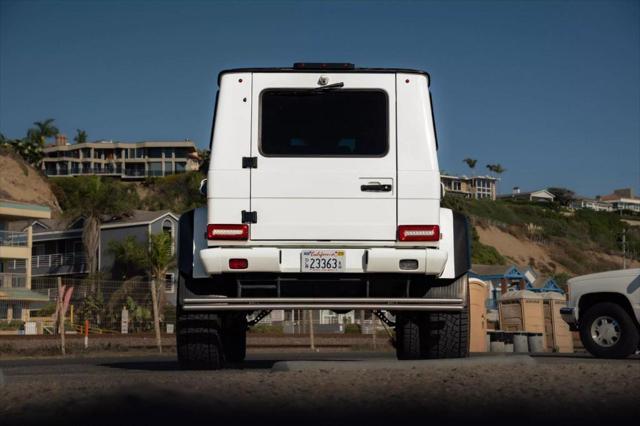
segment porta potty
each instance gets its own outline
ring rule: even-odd
[[[545,337],[546,351],[566,353],[573,353],[574,351],[572,334],[567,323],[561,318],[560,309],[566,306],[566,300],[565,296],[555,292],[546,292],[542,294],[544,305]]]
[[[526,290],[519,290],[517,291],[510,291],[502,295],[499,301],[500,325],[501,330],[506,331],[522,331],[532,333],[545,333],[543,300],[542,296],[533,292]]]
[[[489,295],[489,289],[488,284],[481,280],[474,278],[469,278],[470,322],[470,352],[488,352],[487,341],[487,329],[486,306],[486,301]]]

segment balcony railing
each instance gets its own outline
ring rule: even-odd
[[[186,170],[175,170],[177,171],[169,170],[164,172],[155,170],[147,170],[149,171],[134,169],[106,169],[90,168],[88,169],[67,169],[61,170],[45,169],[44,173],[48,176],[64,176],[87,175],[115,175],[123,177],[155,177],[166,176],[174,174],[178,174],[186,172]]]
[[[32,256],[31,261],[32,276],[52,274],[64,274],[81,273],[89,271],[86,259],[86,255],[82,252],[69,252],[65,253],[56,253]],[[10,260],[4,264],[8,271],[24,272],[26,268],[26,262],[23,260]]]
[[[27,232],[10,231],[6,231],[2,230],[0,233],[0,246],[25,247],[27,246]]]
[[[0,273],[0,288],[26,288],[26,274],[20,273]]]

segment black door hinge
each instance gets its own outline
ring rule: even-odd
[[[257,223],[257,212],[253,211],[244,211],[243,209],[242,214],[242,223]]]
[[[243,157],[242,160],[242,168],[257,168],[257,157]]]

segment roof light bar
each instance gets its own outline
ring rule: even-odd
[[[355,69],[355,65],[351,63],[304,63],[298,62],[300,63],[294,63],[293,68],[296,69],[324,70],[351,69]]]

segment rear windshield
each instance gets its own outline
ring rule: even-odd
[[[343,89],[315,90],[287,89],[270,89],[262,92],[261,99],[261,124],[260,147],[261,154],[267,156],[384,156],[388,150],[388,102],[386,92],[379,90],[355,90]]]

